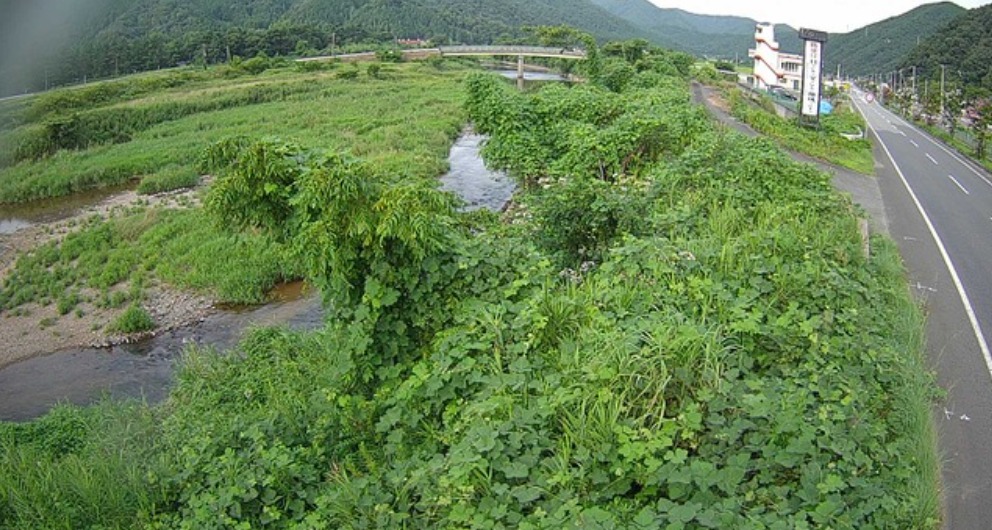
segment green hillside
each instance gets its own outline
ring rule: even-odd
[[[198,61],[215,62],[226,60],[229,54],[247,57],[262,51],[270,55],[286,55],[302,50],[325,51],[333,39],[339,45],[382,42],[398,38],[430,38],[440,42],[483,43],[522,37],[522,26],[564,24],[585,29],[603,41],[647,36],[643,31],[585,0],[254,0],[250,2],[163,0],[99,0],[83,10],[74,0],[48,0],[27,4],[4,0],[0,4],[0,44],[0,95],[44,89],[47,82],[53,85]],[[63,39],[36,39],[37,35],[60,35]]]
[[[899,16],[891,18],[845,34],[833,35],[826,47],[824,69],[829,72],[836,70],[839,63],[843,72],[855,76],[887,72],[897,69],[917,44],[940,30],[967,10],[949,1],[921,6]]]
[[[942,63],[954,79],[960,78],[966,85],[979,86],[992,90],[992,4],[969,11],[955,19],[931,37],[925,40],[909,54],[905,60],[900,63],[900,67],[908,67],[915,66],[921,69],[920,75],[937,76]]]
[[[747,57],[747,51],[754,46],[754,31],[757,21],[745,17],[700,15],[677,9],[659,8],[646,0],[589,0],[594,4],[648,33],[661,44],[703,56],[723,58]],[[776,37],[785,52],[800,53],[802,48],[796,30],[786,25],[776,25]]]

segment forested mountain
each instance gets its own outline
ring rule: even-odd
[[[754,47],[755,26],[759,21],[744,17],[701,15],[690,13],[680,9],[659,8],[646,0],[590,0],[590,1],[649,34],[660,44],[703,56],[731,59],[737,57],[746,59],[748,50]],[[782,24],[776,26],[776,38],[784,52],[801,53],[801,43],[796,29]]]
[[[425,38],[437,42],[486,43],[523,37],[521,26],[565,24],[583,29],[604,40],[650,37],[646,33],[585,0],[255,0],[240,2],[225,0],[101,0],[85,3],[74,0],[40,0],[29,2],[0,0],[0,44],[0,95],[42,89],[47,85],[198,61],[215,62],[225,60],[229,54],[245,57],[261,52],[272,55],[328,49],[332,39],[339,44],[388,41],[397,38]]]
[[[920,70],[919,75],[936,78],[939,74],[941,64],[945,65],[946,72],[955,82],[959,79],[966,85],[983,87],[992,91],[992,3],[970,11],[955,19],[935,34],[925,40],[910,53],[898,66],[905,68],[915,66]]]
[[[523,38],[522,26],[567,24],[588,31],[601,40],[643,38],[660,45],[710,57],[746,60],[747,50],[753,46],[755,20],[739,17],[699,15],[676,9],[661,9],[646,0],[249,0],[238,2],[227,0],[31,0],[0,0],[0,96],[105,76],[195,62],[221,62],[232,56],[249,57],[261,52],[273,55],[327,51],[331,45],[383,42],[398,38],[423,38],[439,43],[478,43],[507,42]],[[919,38],[926,38],[965,10],[946,1],[930,5],[847,34],[832,36],[827,46],[826,71],[833,71],[838,61],[849,74],[870,73],[895,69]],[[779,24],[775,34],[785,52],[801,52],[796,29]],[[969,52],[938,59],[946,64],[967,56],[980,63],[987,48],[956,47]],[[967,27],[986,37],[977,21]]]
[[[922,42],[942,29],[950,22],[965,13],[965,9],[951,2],[942,2],[918,7],[908,12],[845,34],[832,35],[826,46],[824,68],[825,72],[835,72],[839,63],[843,72],[853,76],[883,73],[897,69],[918,42]],[[950,53],[958,56],[962,55],[962,48]],[[986,37],[989,29],[986,25]]]

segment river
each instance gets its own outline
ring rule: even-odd
[[[0,420],[22,421],[41,416],[57,403],[90,404],[102,398],[139,398],[151,403],[160,401],[167,396],[172,383],[175,364],[184,349],[192,343],[223,349],[234,347],[248,326],[283,325],[297,329],[314,329],[323,324],[323,314],[318,295],[298,282],[277,288],[272,294],[272,302],[259,307],[218,311],[196,325],[167,332],[145,341],[106,349],[88,348],[64,350],[18,362],[0,370]],[[463,198],[465,211],[484,207],[498,212],[508,203],[515,188],[513,181],[504,174],[486,169],[478,152],[485,137],[467,132],[454,143],[449,156],[450,172],[440,178],[441,188]],[[104,191],[63,200],[50,201],[43,207],[11,209],[0,216],[0,226],[11,232],[38,223],[59,220],[105,199],[108,193]]]

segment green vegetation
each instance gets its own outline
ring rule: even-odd
[[[944,129],[918,120],[914,120],[915,125],[925,130],[934,137],[939,139],[965,157],[968,157],[986,168],[987,170],[992,171],[992,159],[988,152],[989,150],[986,144],[985,151],[980,157],[976,152],[976,147],[975,142],[969,142],[964,139],[960,133],[953,136]]]
[[[124,333],[128,334],[142,332],[151,330],[155,328],[155,322],[147,311],[138,304],[133,303],[109,325],[108,331],[114,333]]]
[[[264,302],[268,290],[281,281],[300,276],[285,258],[281,246],[258,236],[229,234],[209,221],[199,209],[168,210],[148,209],[124,214],[106,221],[95,218],[60,242],[48,243],[21,257],[0,288],[0,310],[9,311],[28,303],[57,303],[60,314],[67,314],[83,302],[99,307],[119,307],[128,301],[139,301],[150,279],[156,278],[176,286],[194,289],[211,295],[222,302],[244,304]]]
[[[0,527],[21,528],[774,528],[936,528],[939,524],[937,473],[928,403],[933,389],[920,361],[922,317],[911,298],[894,244],[876,237],[866,255],[853,206],[830,187],[830,176],[790,160],[767,140],[751,140],[717,128],[691,104],[684,71],[665,58],[640,59],[624,67],[608,57],[594,83],[569,89],[553,85],[523,95],[495,76],[475,74],[463,85],[468,114],[479,131],[491,135],[484,151],[490,165],[508,169],[523,185],[514,222],[503,224],[492,214],[459,215],[428,173],[336,149],[239,135],[214,144],[204,158],[216,180],[205,199],[205,213],[229,229],[284,245],[325,296],[331,317],[319,332],[255,329],[231,355],[196,347],[187,352],[170,398],[160,408],[59,409],[37,422],[0,428]],[[98,512],[93,509],[92,486],[107,488]],[[60,483],[54,500],[41,494],[51,483]],[[91,468],[104,473],[94,480],[76,473]]]
[[[450,65],[442,71],[421,64],[393,66],[387,79],[338,81],[325,74],[302,74],[285,69],[268,73],[246,84],[242,78],[228,79],[223,70],[198,73],[175,72],[176,80],[159,73],[152,82],[143,77],[115,82],[111,88],[53,92],[20,109],[22,120],[60,120],[59,108],[72,115],[85,113],[115,115],[120,108],[141,116],[146,108],[171,108],[188,115],[146,127],[129,141],[56,152],[51,156],[0,170],[0,197],[17,198],[65,194],[81,187],[107,185],[117,179],[98,180],[97,176],[118,176],[126,180],[143,173],[139,193],[154,193],[194,185],[210,167],[204,161],[204,140],[242,134],[290,133],[305,147],[325,146],[352,152],[390,171],[418,178],[435,177],[446,169],[447,150],[465,122],[458,82],[465,74],[464,66]],[[197,207],[176,209],[145,209],[119,214],[106,221],[93,218],[62,240],[44,245],[21,257],[0,288],[0,311],[17,311],[27,303],[56,304],[60,315],[100,308],[116,308],[141,299],[147,287],[158,281],[204,293],[220,302],[238,304],[262,303],[274,284],[299,277],[303,272],[283,244],[256,234],[233,234],[216,224]],[[254,102],[245,91],[257,94],[284,92],[293,95],[270,103]],[[210,101],[238,101],[240,106],[207,111]]]
[[[153,174],[143,177],[140,182],[137,189],[139,194],[154,194],[186,188],[192,188],[199,184],[200,176],[198,172],[193,168],[173,165],[165,167]]]
[[[780,143],[784,148],[799,152],[821,160],[865,174],[873,174],[874,166],[870,142],[866,139],[848,140],[840,134],[856,134],[868,130],[863,119],[846,101],[837,105],[831,115],[821,116],[819,129],[814,130],[800,126],[795,119],[787,119],[779,117],[771,106],[771,102],[763,98],[760,101],[760,107],[742,95],[739,90],[732,89],[726,92],[733,115],[760,133],[769,137]]]
[[[255,57],[297,56],[356,51],[373,51],[400,38],[425,38],[435,45],[453,43],[485,44],[526,38],[525,26],[566,24],[584,29],[602,39],[621,39],[650,36],[639,29],[586,0],[503,0],[484,2],[468,0],[405,0],[401,2],[378,0],[254,0],[250,6],[215,0],[203,0],[191,5],[173,0],[100,0],[100,5],[83,9],[63,0],[58,0],[58,7],[75,16],[70,27],[32,27],[33,32],[65,35],[58,43],[73,42],[73,47],[57,48],[44,41],[31,50],[47,69],[9,64],[0,74],[0,96],[42,90],[50,83],[56,85],[186,64],[198,67],[241,59],[250,72],[264,70],[265,65]],[[28,40],[12,30],[11,41]],[[11,24],[26,23],[14,14]]]
[[[156,488],[148,486],[146,470],[156,444],[157,419],[154,410],[142,405],[106,402],[89,408],[57,406],[41,419],[25,424],[0,423],[0,452],[5,472],[0,474],[0,526],[13,529],[41,528],[67,530],[78,528],[122,528],[137,527],[144,514],[152,513],[157,499]]]
[[[956,17],[902,58],[897,66],[902,68],[917,67],[919,76],[935,80],[940,80],[941,65],[945,66],[946,81],[955,85],[982,87],[992,91],[992,6],[986,5],[966,12],[959,12]]]
[[[246,134],[292,136],[307,147],[323,146],[341,149],[421,175],[439,175],[445,167],[446,150],[464,122],[454,82],[464,75],[464,68],[453,66],[441,72],[423,65],[393,66],[387,83],[365,77],[346,83],[335,82],[333,72],[301,73],[286,69],[267,72],[258,77],[226,79],[223,68],[192,76],[176,71],[176,87],[150,94],[141,79],[117,81],[121,86],[105,90],[67,90],[54,92],[36,100],[23,117],[23,123],[7,135],[8,144],[17,139],[14,147],[0,150],[18,158],[38,158],[0,169],[0,202],[18,202],[70,194],[84,189],[117,184],[165,170],[174,176],[156,178],[160,182],[194,170],[205,145],[233,135]],[[133,92],[137,99],[124,99]],[[170,84],[161,80],[148,84]]]
[[[906,58],[921,41],[926,42],[930,37],[943,30],[952,21],[966,13],[965,9],[952,2],[938,2],[919,6],[907,12],[843,34],[831,35],[824,52],[824,73],[835,72],[839,64],[845,76],[866,76],[891,72],[903,66]]]
[[[713,58],[732,59],[754,46],[754,32],[757,21],[739,16],[718,16],[694,14],[680,9],[662,9],[647,0],[591,0],[591,2],[629,23],[647,34],[655,44],[686,51],[695,55]],[[775,27],[776,39],[786,53],[802,53],[802,46],[797,29],[778,23]]]

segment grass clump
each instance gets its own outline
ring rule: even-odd
[[[142,527],[142,521],[148,521],[159,499],[156,495],[157,489],[148,483],[147,478],[152,466],[152,449],[158,439],[155,417],[147,407],[134,403],[108,403],[85,408],[59,405],[42,418],[28,423],[0,423],[0,462],[5,472],[0,474],[0,526],[11,530],[95,528],[120,529]]]
[[[175,165],[170,165],[151,175],[145,176],[140,182],[137,189],[138,194],[153,194],[193,187],[199,183],[200,177],[199,173],[194,168]]]
[[[111,333],[119,333],[128,334],[149,331],[155,328],[155,323],[150,314],[140,305],[135,303],[128,306],[114,321],[109,324],[107,331]]]

